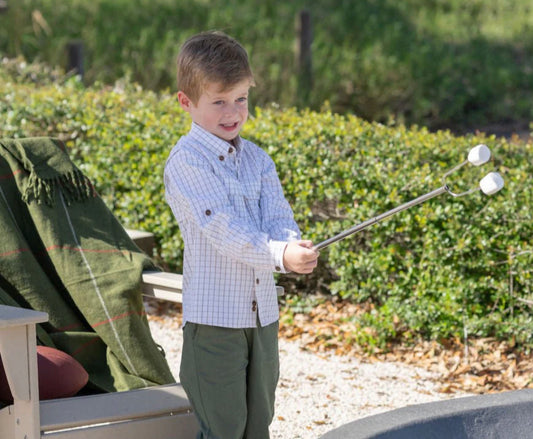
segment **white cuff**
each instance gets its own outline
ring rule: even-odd
[[[277,273],[287,273],[283,264],[283,256],[288,242],[284,241],[278,241],[270,240],[269,245],[270,249],[273,256],[273,271]]]

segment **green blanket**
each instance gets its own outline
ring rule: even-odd
[[[0,303],[25,307],[47,312],[50,321],[38,328],[38,342],[63,350],[78,360],[89,373],[89,391],[120,391],[174,381],[161,349],[153,342],[144,310],[141,293],[141,274],[144,269],[154,269],[151,260],[139,250],[97,194],[90,182],[70,160],[62,143],[57,140],[45,138],[0,139]]]

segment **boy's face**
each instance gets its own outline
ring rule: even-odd
[[[217,83],[209,83],[200,96],[196,105],[181,91],[178,92],[178,99],[183,109],[191,115],[193,121],[209,132],[226,141],[230,141],[237,137],[248,116],[248,94],[251,83],[248,79],[237,83],[231,90],[221,91],[221,85]]]

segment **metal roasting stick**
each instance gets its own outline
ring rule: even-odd
[[[491,195],[501,189],[504,184],[503,180],[499,174],[495,172],[491,172],[481,180],[479,186],[458,194],[451,191],[450,188],[446,182],[446,178],[452,173],[469,163],[475,166],[479,166],[487,162],[490,158],[491,154],[489,149],[486,145],[480,144],[471,149],[468,156],[468,159],[463,162],[444,174],[442,178],[443,182],[443,186],[426,194],[421,196],[357,225],[315,245],[314,249],[318,251],[326,247],[385,219],[399,212],[429,200],[446,192],[454,197],[460,197],[480,190],[487,195]]]
[[[445,183],[445,185],[435,190],[410,201],[405,203],[355,226],[317,244],[314,249],[318,251],[330,245],[351,235],[359,232],[370,226],[379,222],[399,212],[424,202],[430,199],[449,191],[449,187]]]

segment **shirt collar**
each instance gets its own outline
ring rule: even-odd
[[[193,122],[189,134],[191,138],[200,142],[203,148],[208,150],[218,157],[227,157],[241,151],[244,144],[241,137],[237,135],[232,144],[220,138],[209,132],[197,124]]]

